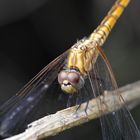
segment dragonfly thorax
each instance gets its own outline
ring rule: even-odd
[[[78,71],[73,69],[68,69],[70,70],[62,70],[58,75],[58,81],[61,86],[61,88],[64,92],[69,93],[74,93],[76,92],[84,86],[84,79],[82,75]]]

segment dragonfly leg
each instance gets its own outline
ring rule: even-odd
[[[88,109],[89,101],[89,99],[86,103],[85,111],[86,117],[87,115],[88,116],[87,109]],[[88,118],[88,117],[87,117],[87,118]]]
[[[73,94],[70,94],[68,98],[67,105],[67,107],[70,107],[73,103],[72,104]]]
[[[76,113],[78,111],[81,106],[81,105],[80,103],[76,109]]]
[[[84,91],[86,92],[79,92],[78,97],[77,95],[77,100],[76,100],[78,104],[78,106],[76,110],[76,113],[78,111],[81,106],[81,105],[83,102],[84,100],[85,102],[85,98],[87,98],[86,101],[86,105],[84,110],[86,115],[87,116],[88,116],[87,109],[88,109],[89,99],[90,99],[88,95],[86,94],[88,94],[86,90]],[[81,95],[84,93],[86,95]],[[82,98],[83,98],[83,99],[82,100]]]
[[[76,113],[78,111],[81,106],[82,102],[82,96],[80,91],[77,95],[76,101],[76,105],[78,105],[77,110],[76,108]]]

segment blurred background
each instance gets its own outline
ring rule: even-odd
[[[74,44],[78,40],[89,35],[97,26],[111,7],[115,0],[66,0],[21,0],[23,1],[15,0],[0,0],[0,104],[13,95],[26,83],[45,66],[55,58]],[[112,66],[119,86],[121,86],[140,80],[140,32],[140,20],[139,16],[140,10],[140,1],[136,0],[132,1],[119,20],[103,47]],[[84,140],[88,137],[90,139],[97,139],[96,132],[99,126],[97,125],[96,121],[91,121],[91,122],[67,131],[57,136],[49,138],[52,140],[59,139],[79,139]],[[138,106],[132,112],[137,123],[140,127],[140,110]]]

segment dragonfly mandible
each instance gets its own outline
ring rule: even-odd
[[[26,118],[33,108],[38,105],[39,102],[49,90],[51,87],[53,90],[53,85],[57,82],[59,87],[61,87],[61,93],[69,95],[67,103],[68,107],[75,104],[80,104],[93,98],[100,97],[105,90],[113,90],[117,89],[117,84],[114,77],[111,67],[101,47],[104,43],[115,24],[123,12],[125,7],[129,4],[130,0],[117,0],[111,9],[101,23],[88,38],[80,40],[76,43],[69,49],[58,57],[44,68],[32,79],[14,96],[5,103],[0,107],[0,135],[6,137],[11,135],[12,131],[16,129],[19,124]],[[111,113],[104,115],[100,118],[102,133],[103,140],[140,140],[140,133],[131,115],[126,106],[123,106],[122,108]],[[116,90],[117,97],[120,102],[120,106],[123,100],[119,93],[118,94]],[[102,102],[99,102],[99,108],[100,112],[104,114],[102,108]],[[74,103],[71,102],[74,97]]]

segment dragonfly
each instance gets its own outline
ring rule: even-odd
[[[12,97],[2,105],[0,107],[0,135],[4,137],[12,136],[13,130],[18,130],[18,126],[23,123],[26,118],[31,114],[33,109],[36,107],[46,94],[51,94],[61,92],[61,95],[66,95],[67,98],[65,98],[67,107],[77,104],[80,106],[81,103],[86,102],[88,108],[88,101],[93,98],[100,98],[103,93],[107,90],[112,91],[112,98],[114,97],[113,95],[115,94],[119,102],[120,108],[115,110],[107,114],[104,113],[102,108],[104,104],[103,99],[98,104],[99,110],[101,114],[100,120],[102,132],[102,136],[103,140],[140,140],[140,133],[133,118],[128,110],[122,97],[117,90],[117,85],[112,69],[108,60],[104,52],[101,47],[103,45],[114,26],[128,4],[129,4],[130,0],[117,0],[100,24],[91,34],[88,38],[85,38],[76,42],[72,47],[59,56],[45,67],[23,87],[16,95]],[[115,101],[117,100],[113,100],[115,106]],[[122,101],[124,105],[122,107]]]

